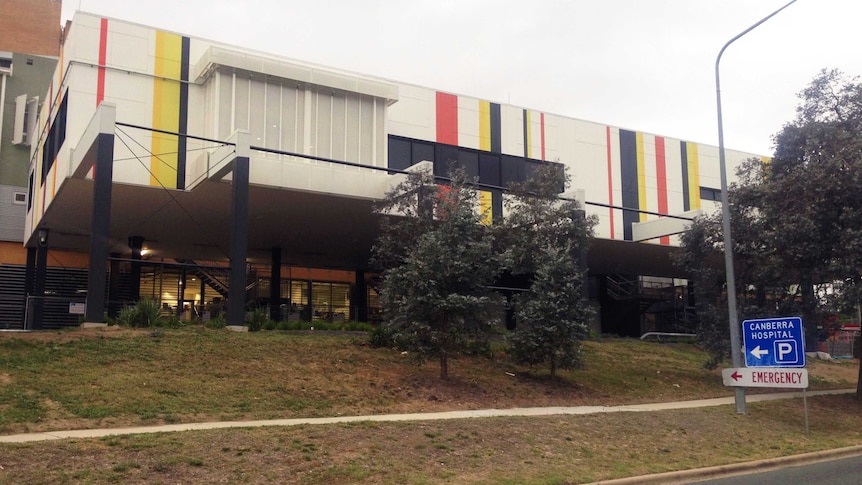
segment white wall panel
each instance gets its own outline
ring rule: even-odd
[[[279,127],[283,116],[282,109],[282,90],[280,84],[270,83],[266,83],[265,90],[265,117],[264,140],[263,146],[273,149],[280,149],[280,137],[281,135]]]
[[[107,41],[106,61],[109,66],[141,73],[153,73],[155,50],[155,31],[145,27],[119,22],[115,22],[108,20],[108,27],[109,35]]]
[[[668,197],[668,209],[671,214],[676,214],[684,212],[683,182],[682,173],[681,150],[680,139],[665,138],[666,150],[667,181]]]
[[[298,106],[298,92],[295,87],[286,85],[281,87],[281,107],[280,132],[281,140],[279,148],[284,151],[295,152],[300,151],[297,143],[299,139],[297,122],[300,113],[305,111]]]
[[[508,105],[501,105],[501,149],[502,153],[516,156],[524,156],[524,138],[523,109]]]
[[[458,96],[458,146],[476,149],[480,149],[480,135],[479,100],[474,98]]]
[[[251,146],[264,146],[264,139],[266,123],[266,113],[267,109],[265,84],[260,78],[252,78],[249,82],[249,124],[248,129],[251,135]]]

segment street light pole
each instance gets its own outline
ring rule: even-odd
[[[727,183],[725,150],[724,143],[720,85],[719,65],[722,55],[729,45],[797,1],[792,0],[754,24],[728,41],[721,49],[716,59],[715,66],[715,77],[718,125],[722,213],[723,239],[725,251],[726,283],[731,346],[732,367],[742,367],[742,361],[740,335],[740,325],[738,320],[734,269],[729,205]],[[745,387],[735,387],[735,396],[736,410],[738,414],[746,414]]]

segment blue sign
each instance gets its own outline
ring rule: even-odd
[[[746,320],[742,322],[742,327],[744,342],[744,350],[747,367],[805,367],[804,336],[801,317],[781,317],[764,319]]]

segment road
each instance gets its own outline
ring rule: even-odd
[[[799,466],[793,466],[765,472],[755,473],[705,481],[689,482],[693,484],[702,485],[801,485],[813,484],[834,485],[862,485],[862,456],[856,456],[837,460],[820,462],[812,464]]]

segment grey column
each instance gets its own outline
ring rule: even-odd
[[[121,287],[120,268],[121,264],[119,260],[122,256],[118,253],[110,253],[109,273],[108,292],[107,301],[108,315],[114,319],[118,315],[124,302],[120,301],[119,295]]]
[[[280,247],[274,247],[272,250],[271,267],[270,284],[270,319],[277,322],[281,320],[281,276],[282,252]]]
[[[28,327],[33,330],[40,330],[43,328],[44,306],[44,301],[46,281],[48,246],[48,235],[49,233],[47,229],[40,229],[38,232],[38,246],[36,252],[36,259],[33,292],[34,299],[31,309],[31,325]]]
[[[92,323],[102,323],[104,319],[106,296],[106,289],[107,263],[110,246],[109,238],[114,144],[114,134],[100,133],[97,138],[96,161],[94,167],[94,180],[93,203],[89,259],[87,303],[86,307],[85,322]]]
[[[229,326],[244,326],[245,312],[245,289],[247,276],[246,267],[248,240],[249,159],[250,153],[248,132],[239,132],[237,137],[236,156],[233,164],[231,210],[230,259],[230,275],[228,295],[227,322]]]

